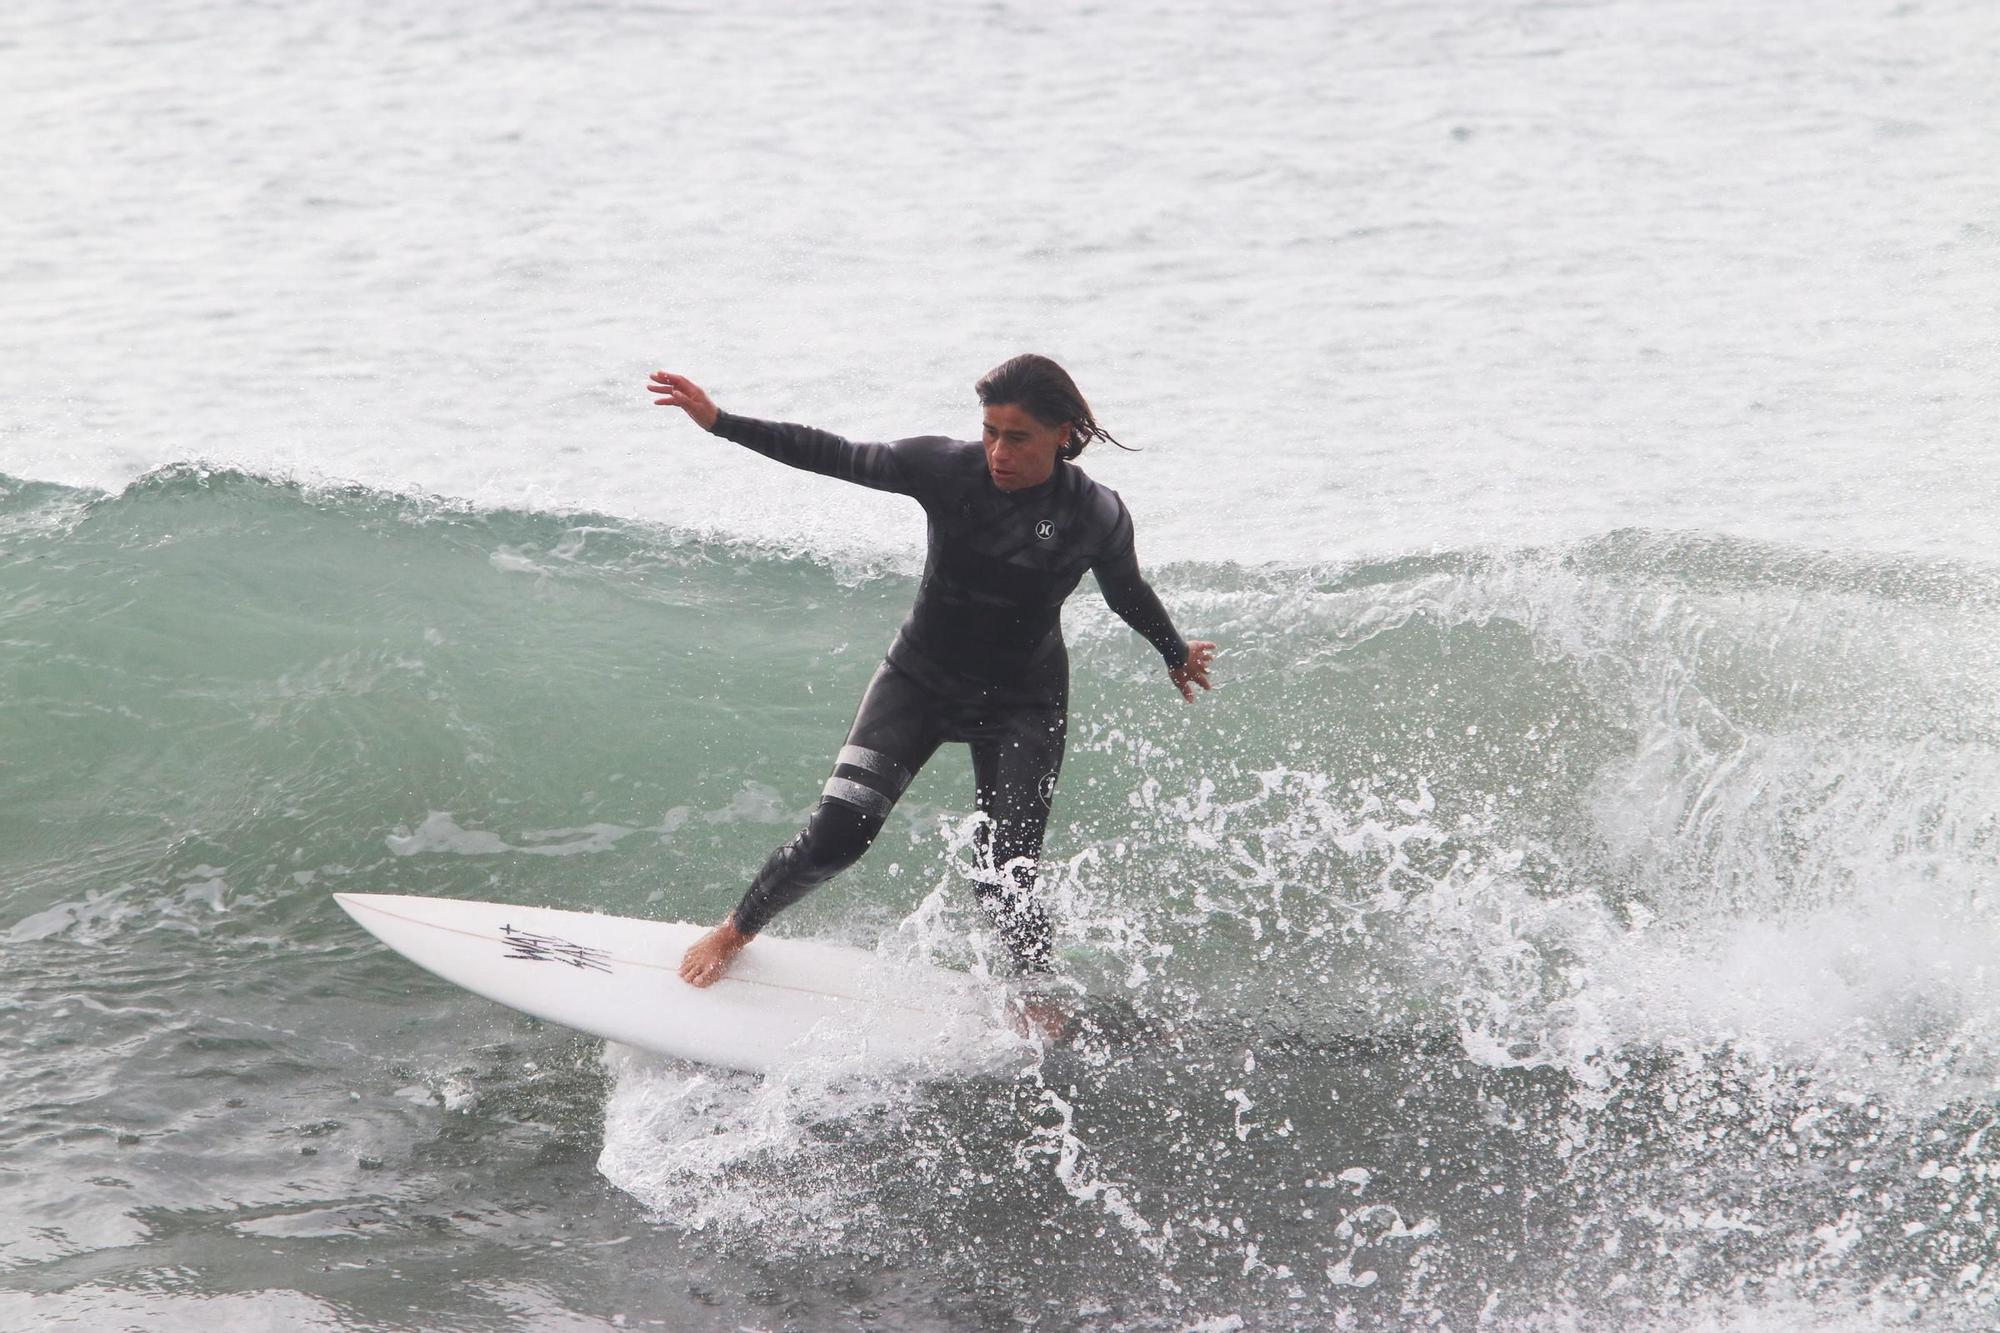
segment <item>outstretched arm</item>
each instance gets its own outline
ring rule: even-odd
[[[703,429],[788,465],[876,489],[907,494],[912,493],[912,482],[893,444],[854,443],[828,432],[805,426],[747,418],[720,410],[702,389],[684,376],[658,370],[647,383],[657,405],[680,408]]]
[[[1118,532],[1112,544],[1113,554],[1101,558],[1093,570],[1108,606],[1160,651],[1172,680],[1187,702],[1193,702],[1192,685],[1199,684],[1204,691],[1211,688],[1206,674],[1217,645],[1206,641],[1183,641],[1161,601],[1139,571],[1129,517],[1121,512]]]

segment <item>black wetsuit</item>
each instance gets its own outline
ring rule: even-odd
[[[1064,751],[1068,672],[1059,608],[1087,570],[1094,572],[1109,606],[1157,647],[1170,668],[1184,665],[1187,647],[1136,565],[1131,518],[1119,496],[1062,459],[1044,484],[1010,493],[993,484],[981,444],[930,436],[879,444],[855,443],[813,428],[740,417],[720,412],[712,432],[786,464],[918,500],[928,518],[928,550],[917,601],[866,690],[822,797],[801,833],[770,856],[732,914],[737,929],[755,935],[777,913],[859,858],[912,778],[943,741],[970,744],[979,808],[990,817],[980,828],[978,898],[995,920],[1018,965],[1029,971],[1050,966],[1050,923],[1034,892],[1035,867]]]

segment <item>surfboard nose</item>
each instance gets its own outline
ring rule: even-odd
[[[396,909],[399,904],[405,906],[407,915],[416,915],[411,909],[427,900],[409,895],[345,892],[335,892],[330,895],[346,911],[360,921],[363,911],[398,915]]]

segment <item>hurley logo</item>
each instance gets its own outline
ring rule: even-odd
[[[1038,522],[1035,529],[1037,538],[1045,541],[1051,539],[1055,534],[1055,526],[1051,520],[1045,518]]]

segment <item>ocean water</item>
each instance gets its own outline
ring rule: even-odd
[[[29,3],[0,23],[0,1327],[111,1329],[917,1329],[1988,1330],[2000,1314],[2000,482],[1992,465],[2000,320],[2000,17],[1985,3],[1132,6],[463,4]],[[1132,453],[1094,447],[1083,464],[1128,498],[1151,576],[1186,633],[1222,643],[1215,692],[1187,708],[1087,583],[1065,614],[1075,664],[1071,740],[1045,870],[1079,1031],[1018,1073],[889,1076],[820,1067],[759,1080],[608,1049],[439,983],[373,944],[331,902],[344,889],[498,898],[635,915],[715,918],[811,804],[857,697],[910,600],[922,529],[914,506],[773,466],[647,405],[644,374],[671,366],[735,409],[873,437],[974,431],[971,381],[1026,348],[1058,355]],[[997,956],[964,881],[970,764],[948,750],[918,779],[870,855],[774,927],[984,971]]]

